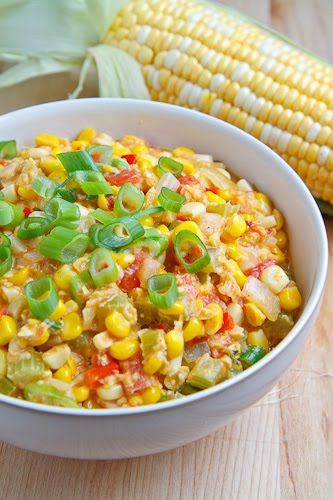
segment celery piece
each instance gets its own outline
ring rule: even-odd
[[[32,352],[27,352],[27,358],[24,358],[17,362],[13,363],[8,363],[8,369],[7,373],[8,377],[16,386],[20,388],[24,388],[28,383],[35,382],[45,377],[48,372],[46,367],[43,361],[40,353],[34,351]]]
[[[293,327],[294,323],[292,316],[288,314],[283,313],[279,313],[278,317],[276,321],[272,321],[266,320],[262,327],[264,331],[270,342],[274,344],[277,343],[284,338],[291,329]]]
[[[1,378],[0,376],[0,393],[6,395],[10,396],[9,395],[13,394],[16,388],[14,384],[7,378],[2,376]]]
[[[80,335],[80,336],[73,340],[68,342],[68,344],[72,351],[85,357],[90,357],[93,353],[94,349],[93,340],[92,341],[93,336],[92,334],[86,331]]]
[[[162,350],[164,351],[166,347],[164,336],[164,331],[160,329],[144,329],[139,334],[141,341],[141,347],[143,355],[145,360],[154,352]]]
[[[30,383],[25,387],[24,392],[24,398],[29,401],[37,403],[55,406],[66,407],[78,408],[79,406],[76,402],[54,387],[52,385],[43,383]]]
[[[199,358],[203,356],[205,354],[210,354],[210,349],[208,344],[206,341],[202,341],[190,347],[186,347],[184,351],[184,355],[183,357],[186,364],[191,365]]]
[[[187,378],[187,382],[191,385],[195,387],[200,389],[204,389],[215,385],[222,381],[225,376],[226,372],[225,366],[223,362],[219,359],[213,358],[206,354],[200,358],[192,369]]]
[[[186,395],[195,394],[193,393],[199,392],[200,389],[196,388],[188,383],[185,383],[182,387],[180,391],[182,395]]]

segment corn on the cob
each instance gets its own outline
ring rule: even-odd
[[[282,38],[228,9],[189,0],[132,0],[117,15],[105,42],[125,51],[134,57],[141,65],[146,84],[153,99],[196,109],[220,118],[248,132],[269,146],[293,167],[317,198],[333,203],[333,68]]]

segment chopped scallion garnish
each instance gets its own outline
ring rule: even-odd
[[[22,211],[15,205],[11,203],[0,200],[0,226],[4,226],[6,227],[13,228],[17,226],[21,221],[24,217]]]
[[[184,196],[166,187],[162,187],[162,188],[158,196],[158,200],[161,206],[165,209],[175,213],[179,213],[181,207],[186,200]]]
[[[45,205],[44,210],[47,216],[51,219],[54,226],[61,226],[66,227],[70,229],[74,229],[78,226],[80,219],[80,211],[78,205],[65,200],[61,198],[57,197],[53,198]]]
[[[190,273],[197,273],[209,264],[211,260],[209,254],[205,245],[200,238],[196,234],[188,230],[184,230],[179,232],[176,236],[174,247],[176,255],[180,262],[186,270]],[[191,263],[183,256],[185,250],[185,254],[191,258]],[[195,258],[198,253],[200,255]]]
[[[99,246],[114,250],[127,246],[144,234],[144,229],[140,223],[133,218],[128,217],[102,227],[95,232],[94,237],[94,243]],[[90,233],[89,232],[91,238],[91,231]]]
[[[104,145],[99,145],[98,144],[87,147],[86,151],[89,153],[92,158],[96,163],[107,164],[109,165],[111,163],[112,155],[112,146]]]
[[[120,189],[116,198],[114,208],[114,212],[118,217],[131,216],[139,212],[143,205],[144,201],[144,193],[140,189],[133,185],[129,183],[125,183]]]
[[[90,274],[94,283],[96,287],[101,287],[106,285],[117,280],[118,276],[118,270],[111,253],[112,252],[108,250],[103,248],[97,248],[91,255],[89,264],[89,268]]]
[[[66,170],[69,175],[77,171],[94,171],[98,172],[98,167],[93,160],[90,155],[87,151],[83,150],[84,151],[67,152],[63,153],[59,153],[57,156]]]
[[[160,177],[165,174],[169,172],[171,172],[174,176],[178,177],[181,173],[183,170],[183,164],[169,157],[165,156],[161,156],[158,161],[157,168],[157,172]]]
[[[58,302],[58,293],[52,278],[48,276],[43,277],[27,283],[24,288],[25,295],[29,306],[30,311],[33,317],[43,320],[50,316],[57,306]]]
[[[113,194],[113,190],[111,186],[107,182],[104,177],[100,172],[86,171],[76,171],[71,174],[70,175],[73,180],[77,181],[80,187],[85,194],[90,195]]]
[[[26,240],[35,238],[44,234],[51,225],[51,221],[45,217],[29,217],[23,220],[22,220],[18,229],[17,236],[19,238],[22,240]]]
[[[11,269],[12,265],[12,257],[11,248],[8,246],[4,245],[0,246],[0,276],[2,276],[5,274]]]
[[[165,273],[167,274],[156,275],[149,278],[147,282],[148,290],[148,294],[151,301],[155,306],[159,308],[164,309],[171,307],[176,301],[178,297],[178,291],[176,281],[176,276],[171,273]]]
[[[17,156],[17,148],[16,141],[14,140],[8,140],[6,141],[0,141],[0,158],[3,159],[11,159]]]
[[[38,251],[46,257],[65,263],[71,263],[84,254],[89,244],[89,239],[87,235],[64,227],[56,227],[38,244]]]

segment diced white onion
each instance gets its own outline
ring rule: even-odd
[[[244,298],[252,302],[266,315],[268,319],[275,322],[277,318],[280,311],[280,302],[278,297],[272,293],[272,292],[266,285],[256,278],[252,276],[249,276],[244,286],[242,293]]]
[[[177,179],[171,172],[164,174],[159,181],[156,187],[156,197],[158,196],[162,188],[164,187],[168,188],[173,191],[177,191],[177,190],[180,185],[179,181]]]
[[[55,346],[50,349],[42,354],[43,361],[48,365],[51,369],[56,370],[63,366],[69,358],[71,353],[71,348],[66,344],[61,344],[56,346]]]

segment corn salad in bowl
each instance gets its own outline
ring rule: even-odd
[[[147,144],[139,137],[128,135],[117,141],[107,134],[86,127],[73,141],[49,134],[41,134],[35,137],[36,146],[17,151],[16,140],[0,141],[0,230],[0,393],[34,402],[65,407],[102,408],[131,407],[156,403],[182,397],[213,386],[235,376],[261,359],[284,338],[293,325],[301,304],[301,296],[292,275],[283,216],[264,193],[259,192],[244,179],[237,179],[208,154],[198,154],[184,146],[168,151]]]

